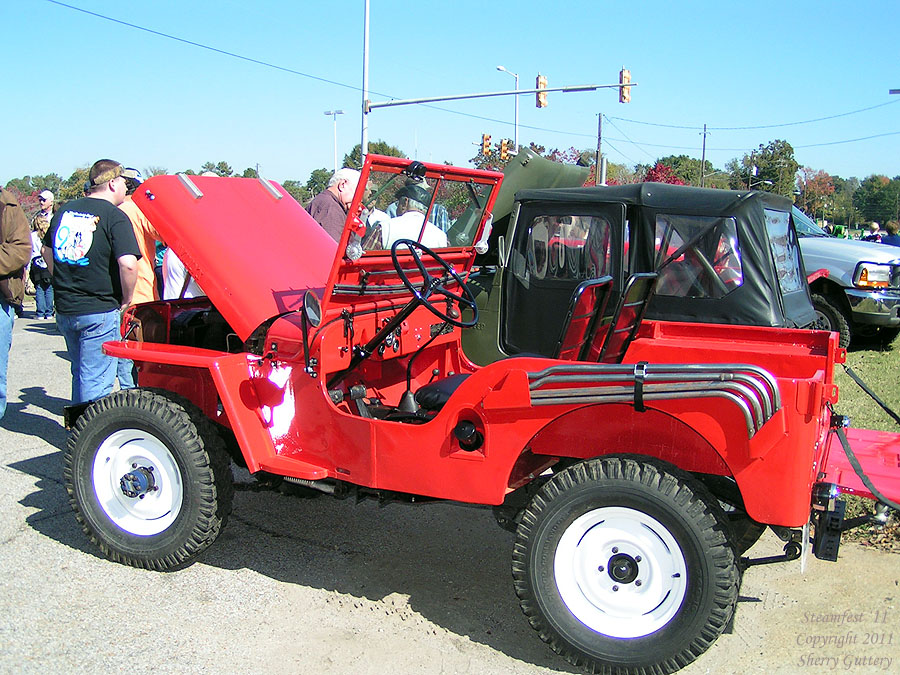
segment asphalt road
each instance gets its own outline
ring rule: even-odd
[[[231,520],[217,543],[193,565],[176,573],[148,572],[109,562],[90,544],[74,520],[61,482],[62,412],[70,390],[63,341],[51,321],[17,320],[9,370],[9,404],[0,432],[0,672],[263,673],[306,671],[328,673],[578,673],[550,651],[529,627],[513,592],[510,568],[513,535],[497,527],[488,511],[451,505],[406,506],[336,500],[325,496],[309,499],[239,488]],[[745,573],[734,628],[683,673],[900,672],[900,557],[847,544],[837,564],[812,560],[803,575],[797,563],[753,567]],[[768,534],[750,553],[768,556],[780,552],[779,540]]]

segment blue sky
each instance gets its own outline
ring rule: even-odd
[[[554,86],[615,83],[622,65],[630,69],[635,86],[630,104],[619,104],[616,90],[549,95],[549,107],[537,110],[532,94],[520,96],[520,139],[559,148],[596,146],[597,114],[604,113],[604,151],[610,161],[632,165],[674,153],[700,157],[703,125],[708,124],[707,157],[720,169],[729,160],[777,138],[790,141],[800,164],[841,176],[900,175],[900,97],[887,92],[900,86],[900,3],[894,0],[756,2],[516,1],[455,0],[451,2],[370,0],[370,85],[372,101],[513,89],[514,78],[495,69],[500,64],[520,75],[520,88],[531,88],[538,71]],[[325,110],[344,109],[338,120],[339,158],[360,140],[364,0],[317,2],[254,0],[115,2],[108,0],[14,0],[4,6],[2,56],[7,99],[3,104],[4,149],[0,166],[0,183],[26,174],[69,173],[104,156],[141,168],[160,166],[173,172],[224,159],[238,172],[257,164],[267,178],[305,180],[313,169],[333,166],[333,125]],[[468,165],[483,132],[497,139],[514,136],[512,97],[373,110],[368,117],[370,140],[383,139],[421,160]],[[154,31],[277,66],[271,68],[148,32]],[[69,8],[65,4],[117,20],[112,21]]]

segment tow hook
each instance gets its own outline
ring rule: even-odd
[[[741,564],[743,568],[760,565],[787,562],[795,560],[799,558],[801,554],[802,548],[800,543],[796,541],[788,541],[784,547],[784,554],[776,556],[771,556],[759,558],[741,558]]]

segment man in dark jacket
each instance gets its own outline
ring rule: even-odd
[[[32,251],[27,217],[14,196],[5,189],[0,189],[0,419],[4,415],[7,404],[7,373],[8,359],[12,338],[12,331],[17,308],[21,309],[24,298],[24,269]]]
[[[335,241],[339,241],[344,228],[347,212],[352,201],[360,176],[360,171],[345,167],[335,172],[329,182],[327,188],[313,199],[308,208],[310,214],[332,237]]]

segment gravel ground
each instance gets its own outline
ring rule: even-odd
[[[407,506],[293,497],[239,486],[231,520],[217,543],[187,570],[165,574],[132,569],[103,559],[78,528],[61,485],[62,409],[69,395],[69,379],[63,341],[50,321],[17,320],[9,372],[10,406],[0,425],[0,603],[0,672],[262,673],[310,671],[326,673],[578,673],[548,649],[528,626],[512,589],[510,562],[513,535],[497,527],[488,511],[445,504]],[[894,555],[848,543],[836,564],[811,559],[804,574],[797,563],[754,567],[745,572],[734,629],[682,673],[791,673],[823,670],[849,672],[900,672],[900,568]],[[768,533],[750,553],[760,556],[780,553],[780,542]]]

